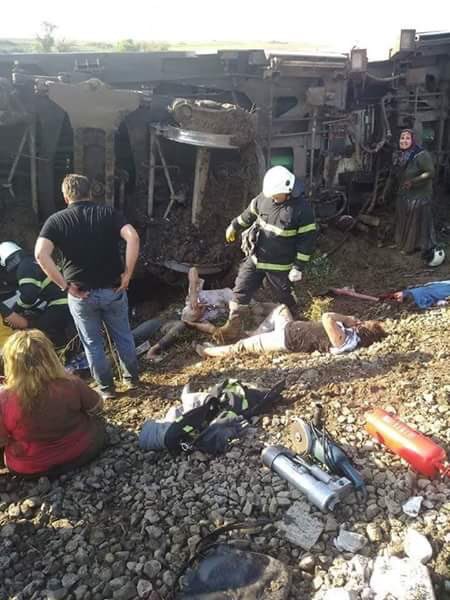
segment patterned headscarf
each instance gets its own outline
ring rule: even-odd
[[[402,166],[406,166],[417,154],[423,150],[422,146],[417,143],[415,132],[411,129],[407,128],[401,131],[399,138],[404,133],[409,133],[411,136],[411,144],[409,148],[405,150],[400,149],[399,160],[399,164]]]

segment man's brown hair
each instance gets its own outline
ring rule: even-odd
[[[70,201],[77,201],[87,199],[89,199],[90,188],[90,184],[88,178],[84,176],[76,174],[68,174],[64,179],[62,185],[62,191],[64,198]]]

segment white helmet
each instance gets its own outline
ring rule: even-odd
[[[428,266],[433,267],[437,267],[441,265],[444,261],[446,256],[444,251],[443,249],[435,248],[432,252],[431,259],[428,263]]]
[[[21,255],[17,254],[23,252],[22,248],[15,243],[16,242],[7,241],[0,244],[0,266],[7,269],[8,272],[17,266]],[[16,260],[11,260],[16,255]]]
[[[263,195],[269,198],[279,194],[290,194],[293,189],[296,176],[283,166],[276,166],[269,169],[266,173],[263,180]]]

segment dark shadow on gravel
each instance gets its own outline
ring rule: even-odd
[[[308,384],[308,391],[317,390],[328,383],[337,381],[376,377],[390,372],[393,368],[400,367],[405,371],[414,370],[414,362],[425,363],[433,359],[433,355],[427,352],[419,351],[399,352],[375,357],[354,355],[336,357],[333,361],[325,364],[313,366],[309,364],[302,367],[302,358],[308,359],[310,355],[298,354],[287,354],[288,357],[298,356],[299,360],[295,368],[290,365],[286,367],[275,365],[271,367],[263,366],[255,368],[252,356],[248,355],[248,365],[234,365],[232,357],[226,359],[205,361],[201,374],[193,380],[193,387],[194,391],[226,377],[237,377],[250,382],[256,380],[275,381],[284,376],[292,375],[293,370],[298,371],[298,377],[301,382],[303,373],[310,372],[310,376],[304,379]],[[311,377],[311,371],[317,372],[317,378]]]

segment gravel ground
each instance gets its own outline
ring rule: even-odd
[[[387,317],[386,326],[390,335],[380,343],[345,356],[311,355],[239,356],[200,362],[187,345],[179,347],[162,364],[146,366],[140,390],[106,404],[111,444],[98,460],[82,470],[55,480],[22,481],[5,473],[0,475],[0,599],[119,600],[167,598],[177,571],[202,535],[228,521],[269,516],[273,523],[252,534],[235,534],[247,548],[268,553],[288,564],[294,581],[289,599],[339,598],[329,589],[343,587],[354,590],[354,600],[374,598],[368,584],[373,561],[377,556],[404,556],[404,536],[411,525],[429,539],[434,554],[427,564],[438,600],[450,597],[450,481],[431,481],[409,472],[404,463],[375,444],[363,430],[364,412],[375,406],[386,407],[448,449],[450,445],[450,384],[448,370],[450,351],[450,308],[418,313],[397,307],[352,303],[353,314]],[[266,443],[289,443],[287,425],[294,416],[310,417],[317,401],[326,406],[328,430],[349,451],[368,484],[368,502],[359,505],[351,496],[332,514],[324,515],[313,507],[302,505],[324,528],[320,538],[308,552],[288,541],[276,525],[295,502],[302,502],[302,495],[261,465],[260,452]],[[178,400],[183,385],[192,380],[195,389],[205,388],[228,375],[268,386],[282,377],[288,378],[283,402],[251,427],[246,437],[238,440],[224,457],[210,458],[199,453],[173,458],[167,453],[141,452],[138,447],[137,434],[144,419],[159,417]],[[364,546],[355,554],[339,551],[333,543],[340,527],[363,536]],[[419,517],[413,519],[402,512],[402,503],[416,494],[424,497]],[[380,285],[381,270],[366,277],[368,292]],[[338,301],[333,308],[348,311],[349,305]]]

